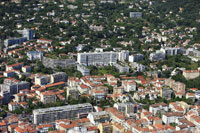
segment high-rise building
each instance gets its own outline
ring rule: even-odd
[[[80,114],[88,114],[89,112],[93,112],[93,108],[91,104],[90,103],[86,103],[84,104],[68,105],[66,106],[54,107],[42,109],[39,109],[33,110],[34,124],[47,123],[54,122],[55,120],[66,119],[74,118],[78,118],[82,115]]]
[[[94,52],[92,53],[78,53],[77,62],[80,64],[87,65],[85,66],[94,65],[110,65],[114,63],[117,63],[118,53],[116,52],[97,52],[99,53]]]
[[[9,102],[10,100],[10,96],[14,95],[15,94],[19,93],[19,91],[25,89],[29,89],[30,87],[30,83],[25,81],[16,81],[8,80],[4,80],[4,84],[1,84],[0,86],[0,90],[1,88],[0,94],[3,98],[3,104],[5,104]]]

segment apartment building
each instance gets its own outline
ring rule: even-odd
[[[26,73],[27,72],[31,72],[32,68],[31,70],[31,66],[25,66],[23,67],[22,68],[22,72]]]
[[[170,56],[175,55],[182,53],[183,49],[184,48],[180,48],[172,47],[174,48],[168,47],[164,48],[161,48],[160,51],[161,51],[167,55],[172,55]]]
[[[32,40],[34,37],[34,30],[28,29],[24,29],[22,30],[17,30],[18,33],[22,34],[22,37],[16,38],[12,38],[4,40],[4,44],[6,48],[7,47],[11,45],[18,44],[22,44],[22,43],[27,41],[28,40]]]
[[[43,56],[43,52],[39,51],[29,51],[27,52],[28,60],[34,61],[32,60],[42,60]]]
[[[80,71],[83,76],[91,75],[90,74],[90,70],[84,66],[82,65],[77,65],[77,70]]]
[[[120,50],[122,51],[118,52],[118,60],[123,62],[127,60],[128,60],[129,56],[129,51],[127,50]]]
[[[117,63],[118,53],[116,52],[92,52],[94,53],[90,52],[92,53],[78,53],[77,60],[78,63],[81,64],[88,66],[91,65],[102,65],[100,66],[106,65],[110,65],[114,63]]]
[[[56,93],[52,91],[45,91],[47,92],[42,92],[40,96],[41,100],[41,102],[45,104],[52,103],[56,103],[57,97],[56,98]]]
[[[152,61],[155,61],[164,60],[166,55],[164,52],[160,51],[155,51],[157,52],[152,53],[149,55],[149,59]]]
[[[66,106],[54,107],[42,109],[39,109],[33,110],[33,114],[34,124],[48,123],[53,122],[56,120],[65,119],[75,118],[79,117],[84,114],[88,114],[89,112],[93,112],[93,108],[91,104],[89,103],[83,103],[85,104],[68,105]]]
[[[64,82],[68,81],[67,80],[67,76],[65,72],[56,72],[58,73],[51,74],[50,79],[51,79],[51,83]]]
[[[129,58],[129,62],[136,62],[140,61],[144,59],[144,55],[140,54],[133,54],[135,55],[130,55]]]
[[[130,18],[141,18],[142,16],[142,12],[130,12]]]
[[[131,81],[122,81],[122,86],[123,86],[125,91],[128,92],[137,90],[136,89],[136,82],[133,80],[129,80]]]
[[[89,119],[92,124],[97,126],[99,123],[109,122],[110,120],[110,115],[105,111],[102,111],[98,112],[93,112],[89,113],[87,118]]]
[[[21,70],[21,68],[25,65],[22,63],[15,63],[17,64],[7,65],[6,67],[6,71],[9,71],[14,69],[17,70]]]
[[[126,114],[135,113],[136,111],[136,106],[133,104],[128,102],[126,103],[115,103],[114,106],[118,111],[123,113]]]
[[[187,79],[194,79],[200,76],[200,74],[198,70],[187,70],[183,71],[183,76]]]
[[[50,76],[48,75],[36,75],[35,78],[35,84],[42,86],[40,85],[45,85],[49,83],[50,83]]]
[[[30,87],[30,83],[25,81],[17,81],[13,82],[15,81],[12,81],[8,82],[4,82],[4,84],[1,84],[0,87],[1,88],[0,95],[1,96],[3,97],[3,104],[5,104],[9,102],[10,100],[10,96],[14,95],[15,94],[19,93],[19,91],[25,89],[29,89]]]
[[[117,68],[115,69],[118,69],[120,73],[128,73],[129,72],[129,68],[128,65],[124,65],[124,66],[119,64],[115,64],[113,65]]]

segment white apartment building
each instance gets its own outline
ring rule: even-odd
[[[116,63],[117,63],[118,55],[118,53],[116,52],[93,52],[89,53],[78,53],[77,62],[80,64],[87,65],[85,66],[94,65],[102,65],[100,66],[106,65],[110,65]]]
[[[37,109],[33,110],[33,118],[34,124],[48,123],[53,122],[56,120],[65,119],[75,118],[79,118],[81,116],[79,115],[90,113],[88,112],[93,112],[93,106],[89,103],[86,103],[82,104],[71,105],[55,107],[41,109]]]

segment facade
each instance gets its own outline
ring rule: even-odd
[[[11,45],[19,44],[23,44],[21,43],[25,42],[29,40],[32,40],[34,37],[34,30],[29,29],[26,29],[22,30],[18,30],[17,32],[23,35],[22,36],[22,37],[17,38],[13,38],[4,40],[4,44],[6,48],[7,47]]]
[[[135,55],[130,55],[129,58],[129,62],[136,62],[140,61],[144,59],[144,55],[140,54],[133,54]]]
[[[157,51],[155,52],[150,54],[149,58],[151,61],[155,61],[164,60],[165,59],[165,55],[167,55],[163,52],[161,51]]]
[[[13,71],[5,71],[3,74],[4,77],[14,77],[15,76],[15,72]]]
[[[194,79],[200,76],[200,74],[198,70],[187,70],[183,71],[183,76],[187,79]]]
[[[129,55],[129,51],[127,50],[123,50],[119,52],[118,55],[118,60],[123,62],[124,61],[128,60]]]
[[[125,114],[135,113],[136,112],[135,107],[136,106],[132,103],[126,102],[128,103],[115,103],[114,105],[115,109],[116,107],[119,112],[123,112]]]
[[[189,48],[185,50],[184,53],[185,55],[189,55],[197,57],[200,57],[200,51],[196,50],[193,48]]]
[[[156,104],[150,105],[149,109],[149,113],[150,111],[153,115],[157,115],[155,114],[159,112],[161,113],[164,112],[168,112],[169,109],[167,104],[163,103],[158,103]]]
[[[48,123],[53,122],[56,120],[64,119],[75,118],[79,117],[81,114],[85,114],[91,112],[92,112],[93,108],[91,104],[90,103],[86,103],[84,104],[68,105],[66,106],[54,107],[42,109],[39,109],[33,110],[34,124],[44,123]]]
[[[54,41],[51,40],[45,39],[37,39],[38,44],[39,43],[43,43],[50,44]]]
[[[128,92],[137,90],[136,89],[136,84],[134,80],[129,80],[131,81],[122,81],[122,86],[123,86],[125,91]]]
[[[65,72],[56,72],[58,73],[51,74],[50,79],[51,79],[51,83],[64,82],[68,81],[67,80],[67,76]]]
[[[10,111],[14,111],[18,109],[19,108],[20,108],[19,104],[16,102],[12,102],[8,104],[8,110]]]
[[[22,72],[26,73],[27,72],[31,72],[31,66],[25,66],[23,67],[22,68]]]
[[[80,71],[83,76],[91,75],[90,74],[90,70],[84,66],[82,65],[77,65],[77,70]]]
[[[76,64],[75,60],[73,59],[55,59],[44,57],[43,56],[42,62],[45,67],[50,68],[54,68],[58,67],[58,66],[63,68],[66,67],[70,67]]]
[[[135,71],[139,72],[141,72],[145,71],[146,67],[144,65],[134,62],[132,64],[131,62],[131,66]]]
[[[89,113],[87,118],[89,119],[91,123],[97,126],[99,123],[103,123],[108,122],[110,121],[110,117],[108,113],[105,111],[102,111],[98,112],[93,112]]]
[[[56,103],[56,98],[57,100],[56,95],[55,93],[50,91],[45,91],[47,92],[42,92],[40,96],[41,98],[41,102],[45,103],[43,104],[52,103]]]
[[[22,43],[27,41],[27,38],[25,37],[21,37],[19,38],[13,38],[4,40],[4,46],[6,47],[17,44],[22,44]]]
[[[130,12],[130,18],[141,18],[142,17],[142,13],[140,12]]]
[[[182,53],[183,49],[182,51],[182,48],[178,48],[174,47],[175,48],[166,47],[168,48],[162,48],[159,50],[163,52],[167,55],[172,55],[170,56],[175,55]]]
[[[28,29],[25,29],[21,30],[16,31],[21,34],[22,34],[22,36],[27,38],[27,40],[33,40],[34,38],[34,30]]]
[[[48,75],[43,75],[39,76],[41,75],[36,75],[35,78],[35,84],[40,85],[45,85],[49,83],[50,83],[50,76]]]
[[[182,113],[174,112],[168,112],[162,115],[162,120],[165,124],[176,123],[176,122],[179,118],[183,118],[183,114]]]
[[[162,87],[160,91],[160,95],[163,99],[164,98],[168,100],[171,99],[173,91],[169,88],[165,87]]]
[[[102,65],[100,66],[106,65],[110,65],[114,63],[117,63],[118,53],[114,52],[101,52],[97,53],[93,52],[94,53],[78,53],[77,62],[80,64],[87,65],[85,66],[94,65]]]
[[[7,65],[6,67],[6,71],[9,71],[14,69],[17,70],[21,70],[21,68],[25,65],[22,63],[15,63],[17,64]]]
[[[30,83],[25,81],[21,81],[15,82],[16,81],[12,81],[8,82],[3,82],[5,83],[0,85],[1,89],[1,94],[2,94],[5,92],[9,92],[10,94],[11,95],[19,93],[19,91],[25,89],[29,89],[30,87]],[[0,95],[2,96],[4,95]]]
[[[91,94],[94,98],[96,100],[104,100],[106,98],[106,94],[104,90],[97,90],[93,89],[91,93]]]
[[[117,68],[115,69],[118,69],[120,73],[128,73],[129,72],[129,68],[126,64],[126,66],[123,66],[119,64],[115,64],[113,65]]]
[[[42,60],[43,56],[43,53],[40,51],[30,51],[28,52],[27,53],[28,59],[32,61],[35,60]]]

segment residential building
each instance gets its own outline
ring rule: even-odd
[[[99,126],[98,125],[99,123],[103,123],[108,122],[110,121],[110,117],[108,113],[104,111],[101,111],[97,112],[93,112],[89,113],[87,117],[93,125]]]
[[[90,70],[83,65],[77,65],[77,70],[80,71],[83,76],[91,75],[90,74]]]
[[[89,90],[92,89],[90,87],[84,84],[80,84],[78,87],[79,92],[82,94],[89,94]]]
[[[114,52],[97,52],[99,53],[92,52],[94,53],[90,52],[92,53],[78,53],[77,60],[78,63],[81,64],[88,66],[91,65],[102,65],[100,66],[106,65],[110,65],[116,63],[117,63],[118,53]]]
[[[165,47],[167,48],[161,48],[160,51],[161,51],[167,55],[172,55],[170,56],[176,55],[182,53],[183,49],[182,51],[182,48],[178,47],[180,48],[173,47],[175,48]]]
[[[120,50],[122,51],[118,52],[118,60],[123,62],[127,60],[128,60],[129,56],[129,51],[127,50]]]
[[[129,62],[136,62],[140,61],[144,59],[144,55],[142,54],[133,54],[135,55],[130,55],[129,58]]]
[[[12,38],[4,40],[4,46],[6,47],[17,44],[22,44],[22,43],[27,41],[27,38],[25,37],[21,37],[19,38]]]
[[[14,77],[15,76],[15,72],[11,70],[12,71],[7,71],[3,72],[3,76],[6,77]]]
[[[22,34],[23,37],[27,38],[27,40],[33,40],[34,38],[34,30],[30,29],[24,29],[22,30],[17,30],[18,33]]]
[[[131,66],[134,70],[134,71],[138,72],[142,72],[145,71],[146,67],[144,65],[134,62],[130,64],[132,65]]]
[[[106,96],[106,94],[104,90],[100,90],[92,89],[94,90],[90,90],[92,91],[91,94],[94,98],[94,99],[98,101],[99,100],[105,100]]]
[[[156,115],[158,113],[163,114],[161,113],[168,112],[169,109],[167,104],[163,103],[155,103],[157,104],[150,105],[149,109],[149,113],[150,112],[154,115]]]
[[[53,122],[56,120],[65,119],[74,118],[78,118],[83,114],[87,114],[91,112],[92,112],[93,108],[91,104],[87,103],[83,104],[69,105],[66,106],[54,107],[42,109],[39,109],[33,110],[33,118],[34,124],[46,123]]]
[[[27,97],[28,96],[24,93],[18,93],[14,95],[15,97],[14,101],[19,102],[25,102]]]
[[[130,18],[141,18],[142,16],[142,12],[130,12]]]
[[[44,57],[43,56],[42,61],[43,65],[48,68],[55,68],[60,67],[65,68],[66,67],[70,67],[76,64],[76,63],[74,59],[56,59]]]
[[[16,70],[21,70],[21,68],[25,65],[22,63],[15,63],[17,64],[7,65],[6,67],[6,71],[10,71],[15,69]]]
[[[31,72],[31,66],[23,66],[22,68],[22,72],[27,73],[27,72]]]
[[[6,48],[7,47],[11,45],[18,44],[22,44],[22,43],[27,41],[28,40],[32,40],[34,37],[34,30],[29,29],[26,29],[22,30],[18,30],[17,32],[23,35],[21,36],[23,37],[16,38],[12,38],[4,40],[4,44]]]
[[[51,124],[42,124],[44,125],[39,125],[35,128],[40,132],[38,133],[47,133],[49,130],[50,129],[54,128],[53,127],[53,125]]]
[[[161,51],[157,51],[153,53],[152,52],[149,56],[149,58],[151,61],[155,61],[164,60],[165,59],[165,55],[167,55],[163,52]]]
[[[124,88],[124,89],[126,92],[135,91],[137,86],[136,87],[136,82],[133,80],[129,80],[127,81],[122,81],[122,85]]]
[[[200,76],[200,74],[198,70],[187,70],[183,71],[183,75],[186,79],[190,80],[188,79],[194,79]]]
[[[40,96],[41,100],[41,102],[45,104],[52,103],[56,103],[57,97],[56,98],[56,93],[52,91],[44,91],[46,92],[42,92]]]
[[[12,102],[8,104],[8,110],[10,111],[14,111],[20,108],[20,105],[16,102]]]
[[[162,115],[162,120],[165,124],[176,123],[176,122],[179,118],[183,118],[183,113],[175,112],[168,112]]]
[[[160,97],[167,99],[167,100],[171,99],[173,91],[174,90],[170,90],[172,89],[166,87],[162,87],[160,90]]]
[[[118,69],[120,73],[128,73],[129,72],[129,68],[128,65],[126,65],[124,66],[117,63],[113,65],[117,68],[115,69]]]
[[[125,132],[125,128],[121,125],[121,123],[116,122],[114,123],[113,124],[113,133],[124,133]]]
[[[32,60],[42,60],[43,56],[43,52],[39,51],[29,51],[27,52],[28,60],[34,61]]]
[[[40,43],[52,44],[53,41],[52,40],[44,39],[37,39],[37,42]]]
[[[48,75],[36,75],[35,78],[35,84],[37,85],[41,85],[39,86],[43,85],[46,85],[50,83],[50,76]]]
[[[136,106],[132,103],[129,102],[125,103],[115,103],[114,106],[118,111],[124,113],[126,115],[132,113],[136,113],[137,109],[136,111]]]
[[[58,73],[51,74],[50,79],[52,84],[53,83],[62,82],[66,82],[67,80],[67,76],[65,72],[56,72]]]
[[[112,123],[106,122],[104,123],[100,123],[98,126],[98,130],[99,128],[100,133],[112,133],[113,129]]]

